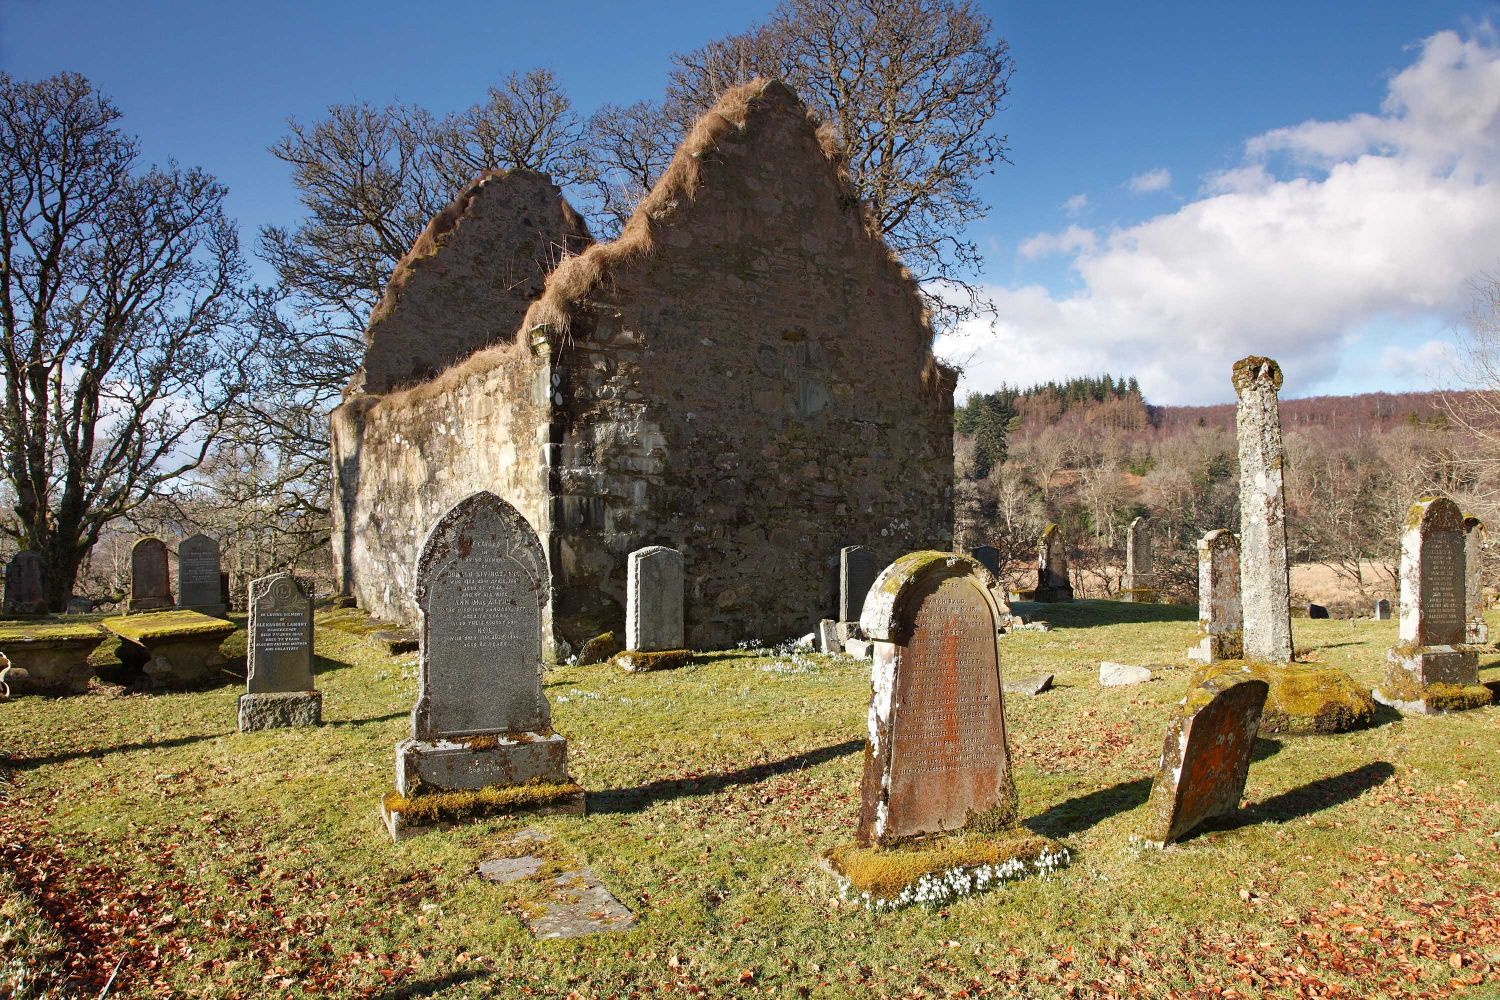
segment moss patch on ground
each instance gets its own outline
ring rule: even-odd
[[[848,880],[855,893],[882,899],[891,899],[924,876],[952,870],[1002,864],[1014,860],[1030,862],[1046,854],[1061,851],[1061,844],[1021,828],[1008,831],[989,833],[972,832],[928,838],[890,847],[864,847],[854,844],[840,846],[829,852],[828,859],[836,871]]]
[[[188,610],[176,610],[107,618],[101,623],[106,629],[126,639],[140,643],[181,638],[209,638],[228,635],[235,630],[235,623]]]
[[[1375,717],[1376,705],[1368,689],[1362,687],[1343,671],[1333,667],[1304,663],[1266,664],[1240,660],[1226,660],[1198,666],[1189,682],[1195,686],[1215,677],[1242,671],[1267,682],[1269,690],[1260,730],[1264,734],[1283,734],[1296,735],[1344,733],[1368,726]]]
[[[62,640],[76,640],[81,641],[89,639],[102,640],[105,634],[99,625],[86,623],[41,622],[33,625],[14,623],[0,623],[0,650],[6,643],[55,641]]]
[[[573,783],[530,782],[522,785],[483,788],[469,791],[427,791],[404,797],[392,791],[384,797],[383,804],[388,811],[400,813],[407,822],[422,824],[467,820],[526,810],[566,802],[584,791],[580,785]]]

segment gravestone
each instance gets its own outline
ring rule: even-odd
[[[126,613],[133,613],[174,608],[171,588],[167,546],[160,539],[153,537],[140,538],[133,546],[131,554],[131,590]]]
[[[1239,659],[1243,656],[1240,590],[1240,556],[1239,541],[1234,533],[1226,529],[1217,529],[1207,533],[1198,543],[1199,577],[1199,642],[1188,651],[1188,658],[1203,663]]]
[[[383,811],[392,836],[401,840],[411,828],[447,815],[444,794],[531,785],[528,795],[511,799],[513,808],[542,812],[584,812],[583,793],[567,772],[567,741],[552,730],[549,704],[542,690],[542,611],[548,595],[549,575],[545,555],[536,533],[514,507],[489,492],[471,494],[442,518],[428,534],[416,567],[416,602],[421,613],[418,698],[412,714],[412,736],[397,745],[397,799],[387,797]],[[413,808],[428,794],[430,809]]]
[[[855,545],[842,548],[840,552],[839,573],[839,623],[856,623],[860,621],[864,601],[877,573],[873,553],[865,546]],[[845,639],[852,637],[846,631]]]
[[[1382,621],[1391,620],[1391,605],[1389,600],[1383,598],[1376,601],[1375,606],[1375,620]]]
[[[200,533],[184,538],[178,546],[178,593],[179,607],[221,617],[227,612],[227,603],[223,598],[219,543],[214,539]]]
[[[1284,454],[1279,417],[1278,393],[1283,379],[1279,366],[1269,358],[1250,356],[1234,364],[1232,378],[1238,401],[1236,417],[1239,466],[1241,522],[1240,539],[1244,658],[1255,662],[1290,663],[1293,652],[1289,601],[1290,597],[1283,475]]]
[[[991,575],[998,577],[1000,573],[1000,553],[996,547],[988,545],[981,545],[970,550],[970,555],[989,571]]]
[[[864,607],[861,625],[874,644],[872,686],[858,835],[861,845],[887,844],[914,837],[968,828],[995,831],[1012,825],[1018,808],[1008,754],[997,628],[999,613],[986,570],[969,556],[929,551],[909,554],[892,563],[877,578]]]
[[[1411,507],[1401,539],[1399,624],[1398,645],[1389,650],[1385,682],[1375,694],[1377,700],[1402,710],[1424,712],[1442,709],[1429,695],[1446,696],[1478,685],[1477,655],[1463,644],[1466,636],[1465,579],[1465,534],[1463,516],[1456,504],[1444,497],[1426,497]]]
[[[1074,600],[1068,569],[1067,541],[1056,524],[1048,524],[1041,534],[1038,547],[1038,583],[1032,599],[1041,602],[1065,602]]]
[[[1163,846],[1180,838],[1210,818],[1235,812],[1239,807],[1269,689],[1268,683],[1242,672],[1219,675],[1188,691],[1170,722],[1148,805],[1145,841]]]
[[[1330,618],[1330,614],[1327,607],[1316,603],[1309,603],[1306,608],[1307,618],[1315,620],[1326,620]]]
[[[837,636],[837,623],[832,619],[822,619],[819,624],[818,639],[820,653],[835,653],[841,649],[841,644]]]
[[[1482,572],[1483,562],[1483,550],[1487,543],[1487,533],[1483,521],[1473,516],[1464,516],[1465,538],[1465,576],[1466,644],[1488,645],[1488,626],[1483,614]]]
[[[628,558],[627,569],[626,650],[642,652],[681,650],[684,646],[684,559],[679,551],[661,546],[652,546],[633,551]]]
[[[1127,533],[1126,566],[1122,582],[1121,600],[1128,602],[1155,603],[1157,599],[1156,582],[1154,571],[1154,554],[1150,518],[1139,516],[1132,520]]]
[[[247,688],[238,703],[239,732],[275,728],[318,725],[321,721],[321,693],[314,690],[312,663],[313,648],[312,600],[291,573],[280,572],[250,582],[248,593],[248,665]],[[217,568],[213,573],[217,590]]]
[[[47,573],[44,559],[40,552],[32,550],[17,551],[5,568],[3,610],[6,615],[30,615],[47,613]]]

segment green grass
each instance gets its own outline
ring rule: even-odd
[[[350,611],[319,612],[317,680],[326,723],[322,728],[235,733],[236,687],[152,696],[104,692],[0,705],[0,995],[95,995],[123,957],[111,996],[643,996],[662,995],[868,997],[971,995],[1169,995],[1197,988],[1285,996],[1337,987],[1359,996],[1440,994],[1454,981],[1477,997],[1500,989],[1500,706],[1446,716],[1400,718],[1384,708],[1374,727],[1348,734],[1261,741],[1239,817],[1164,851],[1136,842],[1169,714],[1186,689],[1193,609],[1082,601],[1028,609],[1056,627],[1002,638],[1004,670],[1057,675],[1055,691],[1006,699],[1022,822],[1069,848],[1070,867],[946,907],[874,914],[840,900],[822,855],[854,838],[869,665],[842,656],[709,653],[670,673],[629,674],[607,665],[553,668],[545,678],[555,729],[570,740],[570,771],[589,792],[590,816],[490,820],[392,845],[377,810],[393,783],[394,743],[408,734],[417,656],[388,656]],[[520,917],[540,899],[537,881],[498,886],[475,877],[481,860],[518,851],[512,836],[531,824],[555,837],[547,873],[583,862],[641,919],[629,933],[568,941],[535,942]],[[1381,681],[1396,622],[1296,621],[1296,645],[1369,687]],[[1151,664],[1159,679],[1138,687],[1100,689],[1096,673],[1101,659]],[[1486,656],[1481,679],[1500,677],[1500,656]]]

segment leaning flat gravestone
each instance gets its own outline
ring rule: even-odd
[[[16,614],[21,615],[44,614],[48,611],[47,598],[47,577],[45,561],[41,553],[31,550],[23,550],[16,553],[7,564],[5,572],[3,610],[6,615]]]
[[[1159,845],[1170,844],[1212,817],[1233,813],[1239,808],[1251,761],[1251,755],[1269,690],[1267,683],[1243,673],[1218,676],[1189,691],[1170,722],[1149,802],[1145,841]]]
[[[865,598],[877,574],[873,553],[864,546],[856,545],[842,548],[840,553],[839,596],[839,621],[845,623],[858,622],[861,618]]]
[[[951,553],[916,552],[895,561],[878,576],[865,603],[861,625],[875,646],[858,838],[861,845],[886,844],[909,838],[967,828],[1002,829],[1014,822],[1017,804],[1008,754],[997,628],[999,613],[986,570],[971,558]]]
[[[1137,516],[1129,525],[1127,536],[1126,567],[1122,583],[1121,600],[1128,602],[1155,603],[1157,596],[1154,568],[1154,550],[1150,519],[1144,516]]]
[[[1233,365],[1232,379],[1238,400],[1236,413],[1241,515],[1241,591],[1244,658],[1259,663],[1290,663],[1293,655],[1283,473],[1284,456],[1279,416],[1278,392],[1282,384],[1282,373],[1275,360],[1251,355]]]
[[[684,612],[684,558],[679,551],[661,546],[650,546],[630,553],[627,565],[626,649],[630,651],[651,652],[683,649],[685,645]]]
[[[1475,688],[1474,699],[1479,699],[1477,655],[1463,644],[1466,634],[1465,579],[1465,536],[1462,512],[1448,498],[1428,497],[1411,506],[1401,540],[1399,625],[1398,644],[1389,651],[1386,681],[1376,693],[1376,699],[1405,711],[1427,712],[1469,706],[1456,689]],[[1460,697],[1460,703],[1442,703],[1449,697]]]
[[[1187,652],[1189,658],[1203,663],[1239,659],[1243,656],[1240,590],[1240,551],[1238,538],[1228,529],[1217,529],[1207,533],[1198,543],[1199,575],[1199,642]]]
[[[133,546],[131,554],[131,590],[126,613],[168,609],[174,607],[171,589],[167,547],[160,539],[152,537],[140,538]]]
[[[248,666],[247,689],[238,702],[238,724],[241,732],[284,727],[315,726],[321,723],[321,693],[314,690],[312,663],[313,645],[312,602],[291,573],[281,572],[251,582],[248,597]]]
[[[178,567],[179,607],[209,615],[222,616],[227,612],[222,591],[219,542],[199,532],[184,539],[178,545]]]
[[[421,612],[419,694],[412,716],[412,736],[397,745],[397,797],[386,797],[383,811],[390,833],[398,840],[419,828],[478,815],[491,806],[497,811],[584,812],[583,793],[567,772],[567,741],[552,730],[549,705],[542,691],[542,612],[550,584],[545,555],[535,531],[512,506],[489,492],[468,496],[433,527],[423,547],[416,570],[416,602]],[[443,795],[450,792],[480,793],[459,797],[464,805]]]
[[[1489,644],[1488,627],[1483,614],[1482,573],[1483,561],[1483,551],[1487,543],[1487,533],[1483,521],[1473,516],[1464,516],[1465,540],[1465,575],[1466,643],[1477,645]]]
[[[1048,524],[1039,538],[1038,551],[1038,582],[1033,597],[1038,602],[1071,602],[1074,597],[1068,570],[1067,544],[1064,535],[1056,524]]]

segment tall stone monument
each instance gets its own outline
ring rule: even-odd
[[[48,612],[47,593],[47,573],[44,559],[40,552],[32,550],[21,550],[14,555],[5,567],[3,611],[6,615],[23,615],[44,614]]]
[[[1237,811],[1248,774],[1252,752],[1269,689],[1266,682],[1241,672],[1222,675],[1191,689],[1178,706],[1170,723],[1148,805],[1145,841],[1163,846],[1180,838],[1210,818]]]
[[[1218,529],[1208,532],[1198,543],[1199,595],[1199,642],[1187,652],[1190,659],[1205,663],[1221,660],[1236,660],[1243,657],[1240,587],[1240,551],[1238,538],[1228,529]]]
[[[1068,567],[1068,548],[1065,536],[1055,523],[1049,523],[1040,535],[1038,547],[1038,584],[1031,598],[1040,602],[1069,602],[1074,598]]]
[[[626,651],[652,652],[683,649],[684,645],[684,561],[682,552],[663,546],[651,546],[629,553],[627,569]]]
[[[1233,383],[1238,399],[1236,423],[1239,459],[1241,523],[1241,595],[1245,659],[1263,663],[1290,663],[1293,655],[1283,473],[1284,456],[1279,418],[1278,393],[1283,381],[1281,368],[1270,358],[1251,356],[1238,361],[1233,368]]]
[[[1482,570],[1484,564],[1483,551],[1487,543],[1487,533],[1483,520],[1468,514],[1464,517],[1465,540],[1465,585],[1466,643],[1485,646],[1489,643],[1487,622],[1484,617]]]
[[[248,596],[248,663],[247,690],[238,700],[238,727],[241,732],[284,727],[315,726],[321,723],[321,693],[314,690],[312,600],[291,573],[279,572],[250,582]],[[182,589],[187,590],[184,571]],[[217,543],[212,550],[217,556]]]
[[[877,578],[864,607],[861,626],[874,643],[874,665],[858,835],[860,844],[888,844],[909,838],[970,828],[999,831],[1012,825],[1018,808],[1008,754],[997,630],[1000,614],[987,572],[973,559],[952,553],[926,551],[909,554],[892,563]]]
[[[198,532],[182,540],[178,546],[178,607],[220,617],[227,613],[221,586],[220,547],[216,540]]]
[[[542,690],[542,610],[548,597],[549,577],[545,555],[536,532],[511,505],[489,492],[479,492],[463,500],[436,524],[425,541],[416,570],[416,602],[421,612],[419,694],[412,716],[412,736],[397,745],[396,796],[387,796],[383,810],[389,830],[398,841],[413,828],[498,810],[562,811],[582,814],[584,794],[567,772],[567,741],[552,730],[549,704]]]
[[[1144,516],[1138,516],[1132,520],[1127,532],[1126,566],[1122,583],[1121,600],[1126,602],[1155,603],[1158,597],[1154,569],[1153,538],[1150,519]]]
[[[1478,656],[1466,645],[1465,568],[1466,535],[1463,515],[1457,505],[1445,497],[1424,497],[1410,508],[1401,539],[1398,645],[1388,651],[1386,680],[1375,693],[1376,700],[1404,711],[1426,713],[1474,707],[1490,703],[1489,690],[1478,684]]]
[[[134,543],[131,554],[131,590],[126,613],[133,613],[169,609],[175,607],[171,589],[168,551],[164,541],[154,537],[143,537]]]

